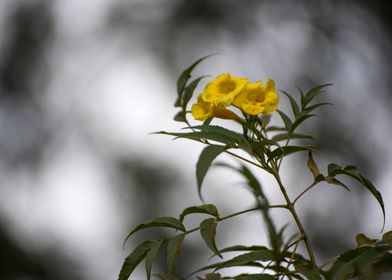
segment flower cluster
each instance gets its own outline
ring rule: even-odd
[[[238,108],[244,113],[250,115],[268,114],[271,113],[277,109],[279,101],[279,96],[276,91],[274,81],[269,78],[264,86],[261,81],[251,83],[245,78],[236,78],[227,73],[224,73],[215,78],[214,80],[207,84],[203,92],[197,97],[197,103],[193,104],[191,111],[194,118],[197,120],[203,121],[211,117],[216,117],[226,119],[238,119],[239,117],[233,112],[225,108],[231,105]]]

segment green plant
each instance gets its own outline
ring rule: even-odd
[[[296,132],[300,125],[314,115],[314,110],[328,103],[314,103],[315,98],[330,84],[316,86],[305,93],[300,90],[300,101],[283,91],[291,106],[291,117],[282,111],[276,110],[282,121],[282,126],[270,126],[270,114],[277,109],[279,97],[274,88],[274,82],[270,79],[264,87],[261,82],[251,83],[243,78],[235,78],[227,74],[222,74],[207,85],[189,112],[188,105],[197,86],[203,77],[190,80],[193,69],[207,57],[203,57],[183,71],[177,82],[178,97],[175,106],[181,109],[174,118],[186,125],[186,130],[181,132],[166,132],[162,131],[156,133],[193,140],[205,145],[196,164],[196,175],[198,191],[200,196],[204,177],[216,157],[223,153],[229,154],[239,160],[239,166],[234,166],[224,163],[220,164],[242,175],[257,202],[254,207],[228,215],[221,216],[216,206],[208,204],[186,207],[178,217],[160,217],[137,226],[131,231],[126,240],[137,231],[152,227],[164,227],[176,229],[173,235],[157,240],[147,240],[135,248],[124,261],[118,280],[127,280],[140,261],[145,260],[147,279],[150,279],[153,262],[160,249],[166,245],[167,272],[156,274],[161,280],[177,280],[186,279],[175,274],[175,267],[184,240],[190,233],[199,232],[207,247],[222,260],[205,266],[192,273],[188,277],[200,274],[207,270],[213,271],[202,276],[195,276],[201,280],[235,279],[240,280],[297,279],[346,279],[360,275],[365,279],[374,279],[385,272],[392,272],[392,231],[384,233],[381,239],[371,239],[362,234],[356,235],[357,247],[342,253],[323,265],[317,263],[310,239],[296,210],[296,204],[307,192],[321,182],[337,185],[348,190],[348,186],[339,178],[346,177],[356,181],[373,195],[380,205],[385,222],[385,212],[382,197],[377,188],[352,165],[342,167],[331,162],[325,172],[321,172],[313,157],[313,152],[318,148],[311,145],[295,145],[290,143],[297,139],[308,139],[312,140],[312,136]],[[249,246],[235,245],[220,250],[215,243],[216,228],[220,222],[252,211],[260,211],[266,226],[270,244]],[[290,198],[281,177],[281,163],[289,155],[298,152],[308,152],[307,166],[313,176],[312,182],[295,198]],[[285,202],[281,205],[271,205],[264,193],[262,186],[249,167],[250,164],[270,174],[276,181]],[[298,229],[298,234],[291,238],[285,238],[284,228],[277,228],[270,214],[273,208],[281,208],[289,211]],[[226,268],[236,266],[241,267],[252,266],[260,269],[259,273],[244,273],[232,276],[222,276],[219,272]],[[202,213],[210,216],[201,221],[199,226],[191,229],[186,229],[183,223],[186,216],[195,213]],[[241,133],[210,123],[215,118],[229,119],[239,123],[242,129]],[[204,121],[201,125],[192,126],[187,117],[190,112],[196,119]],[[296,251],[301,243],[305,243],[306,257]],[[224,258],[226,252],[238,252],[236,256],[228,259]],[[242,118],[228,107],[233,106],[242,113]],[[239,150],[245,151],[247,156],[238,153]]]

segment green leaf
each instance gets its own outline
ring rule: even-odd
[[[300,109],[297,103],[293,97],[291,95],[284,91],[282,91],[287,97],[290,101],[291,106],[294,116],[297,117],[300,111]]]
[[[220,274],[218,273],[209,273],[205,275],[205,279],[203,280],[222,280],[222,278]]]
[[[205,147],[203,151],[201,153],[199,157],[198,161],[196,165],[196,174],[198,189],[198,193],[201,198],[201,189],[204,178],[212,162],[217,156],[229,148],[225,146],[215,145],[208,145],[210,146]]]
[[[223,163],[219,163],[218,165],[230,168],[238,172],[246,178],[247,182],[247,186],[252,190],[255,195],[255,196],[259,196],[263,198],[263,199],[267,199],[266,198],[262,190],[262,187],[258,180],[249,168],[242,164],[240,168],[238,168],[234,167],[228,164]]]
[[[200,233],[207,246],[217,255],[221,258],[223,258],[218,249],[217,248],[215,240],[216,232],[217,222],[215,218],[207,218],[200,223]]]
[[[261,261],[263,262],[268,261],[274,260],[274,255],[272,251],[267,249],[263,249],[261,250],[253,251],[251,252],[242,254],[235,257],[229,260],[223,262],[215,269],[217,270],[229,267],[237,266],[241,266],[246,264],[250,262]]]
[[[237,245],[233,246],[232,246],[224,248],[219,251],[222,253],[226,252],[241,251],[255,251],[267,249],[267,247],[263,246],[259,246],[255,245],[251,246]]]
[[[343,168],[345,169],[343,170],[348,171],[357,171],[357,167],[352,165],[349,165]]]
[[[294,133],[280,133],[282,134],[277,134],[272,137],[271,140],[275,142],[281,141],[289,139],[314,139],[314,137],[310,136],[310,135]]]
[[[331,268],[328,272],[332,279],[343,280],[360,275],[363,275],[363,273],[369,273],[373,263],[375,261],[380,257],[384,255],[387,249],[381,247],[377,248],[369,246],[363,246],[350,250],[344,253],[336,259]]]
[[[220,133],[216,132],[212,132],[200,131],[184,133],[170,132],[161,131],[159,132],[154,132],[157,134],[161,134],[175,136],[176,138],[174,139],[181,138],[189,139],[193,140],[200,141],[203,139],[205,139],[220,142],[228,145],[233,146],[239,142],[236,138],[231,137],[225,134]]]
[[[355,167],[351,166],[347,167],[343,169],[339,166],[336,164],[332,163],[328,165],[328,172],[330,177],[334,177],[338,175],[345,175],[350,177],[354,179],[360,183],[369,190],[371,194],[375,197],[379,204],[381,208],[383,216],[383,222],[382,231],[385,225],[385,210],[383,201],[382,196],[381,194],[371,182],[370,180],[358,173]]]
[[[387,241],[392,241],[392,231],[387,231],[389,232],[384,233],[382,237],[382,240]]]
[[[308,115],[299,116],[294,122],[291,127],[291,132],[292,132],[302,123],[307,119],[311,117],[312,117],[317,115],[311,114],[306,114]]]
[[[322,279],[320,275],[315,268],[314,269],[312,265],[309,261],[301,260],[295,260],[294,263],[295,270],[299,273],[303,275],[309,280],[320,280]]]
[[[185,112],[181,111],[180,111],[174,116],[174,120],[178,122],[185,122],[186,120]]]
[[[264,147],[267,146],[274,146],[272,145],[279,146],[279,147],[281,146],[277,143],[271,140],[267,139],[262,139],[260,140],[254,141],[250,144],[253,149],[257,149],[260,148],[264,150]]]
[[[261,273],[263,274],[251,274],[234,277],[234,279],[239,280],[273,280],[277,279],[273,276],[268,274]]]
[[[328,175],[330,176],[334,176],[338,174],[341,169],[341,166],[338,165],[333,163],[330,163],[328,166]]]
[[[176,276],[172,274],[166,273],[160,273],[155,275],[161,280],[185,280],[184,278]]]
[[[263,198],[265,197],[262,191],[262,187],[258,180],[248,167],[247,167],[244,165],[243,164],[239,170],[239,172],[241,172],[247,180],[247,185],[252,189],[256,196],[262,196]]]
[[[204,204],[202,205],[196,206],[192,206],[185,209],[184,209],[179,218],[180,221],[183,221],[186,215],[197,213],[208,214],[217,217],[219,217],[219,214],[217,209],[215,205],[211,204]]]
[[[180,250],[185,237],[185,234],[180,234],[168,239],[167,248],[167,267],[169,272],[174,272],[176,265],[177,260],[180,253]]]
[[[150,248],[153,243],[152,241],[145,241],[134,249],[126,258],[123,264],[119,275],[118,280],[127,280],[138,264],[143,260]]]
[[[207,58],[215,54],[211,54],[201,58],[196,61],[189,67],[184,70],[180,75],[180,76],[177,81],[177,91],[178,97],[176,102],[175,103],[175,107],[181,107],[182,104],[181,103],[186,85],[191,77],[191,74],[194,68],[201,62]]]
[[[276,157],[280,157],[291,154],[296,152],[305,151],[314,150],[317,148],[313,146],[283,146],[285,147],[281,147],[277,148],[270,153],[269,155],[268,153],[268,160],[270,160]]]
[[[330,86],[333,84],[321,84],[323,85],[319,85],[309,90],[304,97],[302,104],[303,108],[304,107],[314,99],[318,94],[322,93],[322,89],[328,86]]]
[[[218,262],[213,264],[205,266],[195,271],[190,274],[189,274],[187,278],[199,272],[206,270],[215,268],[215,269],[225,262]],[[247,266],[260,268],[264,268],[266,267],[257,262],[246,262],[237,266]]]
[[[381,193],[377,190],[375,186],[366,178],[361,175],[360,176],[362,182],[363,182],[362,184],[371,192],[378,202],[381,208],[383,215],[383,224],[381,232],[384,228],[385,224],[385,210],[383,201]]]
[[[184,113],[186,110],[186,108],[188,103],[192,97],[195,90],[201,79],[205,78],[207,76],[202,76],[195,79],[191,82],[190,82],[188,86],[185,87],[184,91],[183,98],[181,106],[182,106]]]
[[[374,272],[376,275],[380,275],[386,272],[392,272],[392,254],[388,253],[387,253],[381,257],[378,258],[373,264],[372,268]]]
[[[309,150],[308,157],[307,165],[309,169],[313,175],[314,178],[317,178],[320,174],[320,172],[318,167],[313,158],[311,150],[310,152]]]
[[[319,107],[329,105],[333,105],[333,104],[325,102],[323,102],[321,103],[315,104],[311,106],[307,107],[303,110],[302,110],[301,114],[302,113],[307,115],[308,114]]]
[[[152,243],[148,252],[145,259],[145,267],[146,271],[147,279],[150,280],[151,276],[151,272],[153,263],[162,245],[165,241],[165,239],[161,239],[163,240],[158,240]]]
[[[339,180],[333,177],[327,176],[323,178],[327,183],[337,185],[342,187],[348,191],[350,191],[350,189],[344,184]]]
[[[356,238],[357,246],[369,245],[373,244],[377,242],[377,239],[372,239],[368,237],[364,234],[362,233],[360,233],[356,235]]]
[[[237,143],[241,141],[244,141],[245,139],[243,135],[234,131],[218,126],[214,125],[199,125],[201,126],[197,126],[189,127],[194,129],[204,131],[202,132],[214,133],[226,136],[228,138],[232,139],[234,143]]]
[[[292,123],[289,117],[283,112],[279,110],[276,111],[279,113],[279,114],[281,118],[282,119],[287,131],[292,131]]]
[[[214,263],[203,267],[195,271],[194,271],[187,276],[187,278],[188,278],[193,275],[202,271],[203,271],[215,268],[219,266],[222,262],[216,262],[218,263]]]
[[[300,94],[301,106],[302,109],[303,107],[304,102],[305,98],[305,95],[303,91],[298,87],[296,87]]]
[[[274,126],[268,126],[266,129],[267,132],[274,131],[283,131],[287,130],[287,128]]]
[[[140,230],[151,227],[167,227],[176,229],[184,232],[186,231],[184,226],[181,221],[173,217],[161,217],[154,219],[144,223],[140,224],[133,229],[128,235],[125,240],[124,243],[125,244],[128,238],[134,233]]]

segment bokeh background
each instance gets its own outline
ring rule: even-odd
[[[173,122],[176,79],[180,71],[202,56],[216,52],[220,54],[204,62],[194,73],[216,75],[225,71],[254,80],[273,78],[279,89],[296,94],[296,85],[304,90],[321,83],[334,83],[320,99],[335,104],[320,110],[320,116],[308,122],[301,130],[314,134],[323,150],[314,157],[324,169],[329,162],[357,165],[364,175],[370,178],[383,194],[387,212],[386,229],[392,229],[391,181],[392,89],[392,18],[387,0],[362,1],[214,0],[1,0],[0,5],[0,279],[75,279],[116,279],[124,258],[135,245],[147,236],[153,238],[166,232],[148,231],[131,238],[124,251],[121,244],[132,225],[157,216],[176,216],[185,206],[199,204],[193,170],[202,146],[185,140],[172,141],[168,137],[148,134],[152,131],[181,129],[181,124]],[[351,193],[330,185],[322,185],[310,192],[299,206],[320,263],[355,244],[355,233],[362,232],[378,238],[382,224],[381,212],[375,200],[367,191],[351,183]],[[217,204],[224,215],[251,205],[250,195],[240,184],[242,179],[221,168],[213,168],[206,178],[204,194],[208,202]],[[263,243],[266,239],[259,215],[253,214],[223,224],[219,229],[218,245]],[[311,180],[305,167],[306,157],[293,155],[284,165],[285,181],[293,197]],[[196,236],[186,243],[178,273],[185,273],[203,263],[211,255]],[[271,179],[263,173],[259,175],[272,202],[281,201]],[[273,212],[279,227],[290,221],[284,213]],[[142,268],[130,279],[144,279]],[[158,272],[164,264],[161,259],[154,269]],[[295,233],[295,226],[290,226],[287,233]],[[289,105],[282,98],[281,109]],[[197,217],[188,223],[197,223]]]

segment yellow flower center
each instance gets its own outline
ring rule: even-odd
[[[249,101],[258,102],[263,102],[265,98],[264,94],[262,94],[260,89],[254,89],[249,91],[248,96],[247,96]]]
[[[218,89],[220,93],[225,94],[226,94],[232,91],[236,88],[236,86],[235,82],[231,81],[224,81],[218,84]]]

